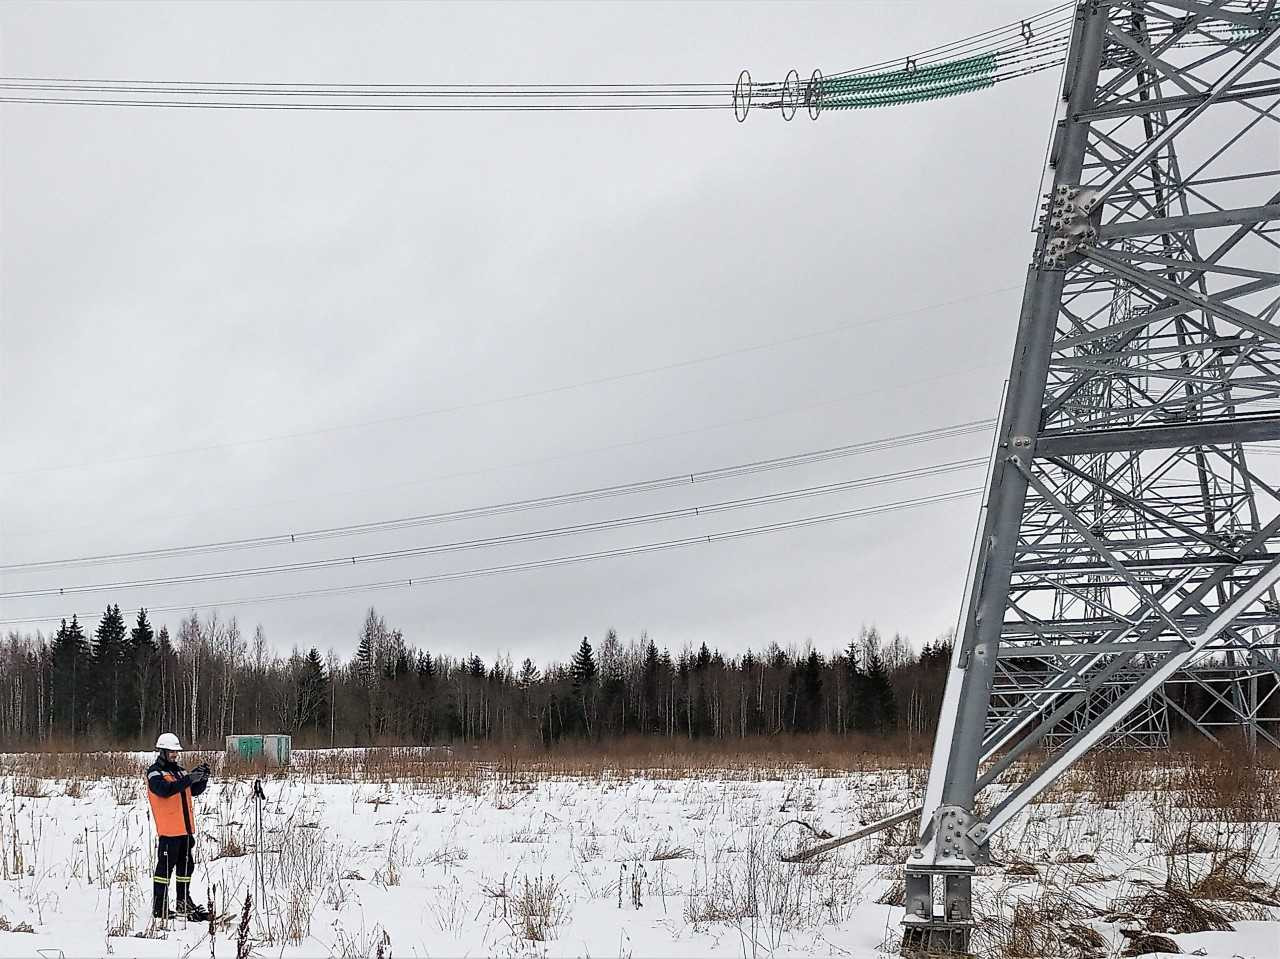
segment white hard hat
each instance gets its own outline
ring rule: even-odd
[[[183,749],[177,736],[172,733],[164,733],[159,736],[154,747],[158,750],[181,751]]]

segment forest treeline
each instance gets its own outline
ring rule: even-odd
[[[253,732],[290,732],[297,746],[537,740],[549,744],[568,738],[601,740],[628,735],[728,739],[790,733],[899,733],[910,739],[930,736],[941,701],[951,643],[944,637],[915,652],[902,635],[883,636],[873,627],[863,628],[843,649],[824,653],[810,646],[770,647],[729,656],[704,645],[672,652],[643,635],[623,641],[612,629],[594,642],[588,636],[572,643],[562,664],[440,655],[414,644],[370,607],[358,634],[356,651],[347,659],[314,647],[277,655],[260,626],[247,637],[233,617],[187,615],[171,636],[167,627],[153,628],[144,608],[129,622],[114,604],[90,632],[74,618],[51,635],[9,633],[0,652],[0,740],[6,748],[58,745],[147,747],[160,730],[173,730],[192,745],[219,745],[226,734]]]

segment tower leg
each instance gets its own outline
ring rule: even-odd
[[[1280,26],[1275,6],[1177,0],[1077,0],[1050,153],[1045,214],[1039,222],[916,840],[907,862],[903,952],[914,957],[970,954],[974,947],[973,882],[993,834],[1007,825],[1089,750],[1111,742],[1160,747],[1168,740],[1168,707],[1207,734],[1223,717],[1272,744],[1280,744],[1261,723],[1255,673],[1272,666],[1280,621],[1280,490],[1258,480],[1245,461],[1248,444],[1280,440],[1280,324],[1273,295],[1280,283],[1272,236],[1280,219],[1280,192],[1262,179],[1274,173],[1274,128],[1262,128],[1280,82]],[[1170,681],[1193,683],[1214,698],[1212,713],[1184,710],[1161,692]],[[975,793],[1000,777],[1005,787],[990,810],[975,816]]]
[[[969,593],[953,657],[917,845],[907,865],[908,913],[904,920],[904,956],[968,955],[973,916],[972,877],[984,849],[967,835],[974,823],[973,806],[1008,591],[1028,485],[1019,459],[1029,462],[1041,424],[1041,414],[1064,279],[1063,261],[1048,229],[1042,229],[1027,281],[1010,377],[1006,391]],[[1076,118],[1093,104],[1107,24],[1105,7],[1082,3],[1077,11],[1068,59],[1068,79],[1053,151],[1054,167],[1050,202],[1067,203],[1067,193],[1080,184],[1089,124]],[[940,902],[934,895],[934,884],[940,886]]]

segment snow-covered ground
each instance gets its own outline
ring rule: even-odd
[[[876,956],[893,954],[902,908],[877,901],[893,899],[907,830],[857,842],[810,864],[785,864],[778,857],[804,840],[798,819],[837,835],[919,801],[920,775],[904,771],[730,770],[698,777],[541,775],[477,765],[470,774],[451,773],[419,782],[331,782],[297,775],[264,780],[262,869],[268,895],[250,918],[256,955],[270,956],[428,956]],[[977,882],[986,924],[982,947],[988,955],[1119,955],[1129,941],[1120,930],[1150,928],[1170,869],[1187,888],[1214,874],[1231,900],[1215,906],[1233,918],[1234,930],[1173,935],[1183,953],[1261,959],[1280,957],[1280,909],[1270,908],[1280,867],[1280,826],[1196,812],[1183,800],[1145,791],[1104,802],[1082,789],[1058,789],[1009,828],[992,852],[1002,861]],[[5,777],[0,805],[0,929],[31,928],[32,932],[0,931],[0,956],[209,956],[208,927],[176,921],[162,930],[149,921],[153,843],[140,763],[138,777],[84,781],[68,790],[68,781]],[[216,781],[198,802],[200,838],[194,892],[202,901],[210,889],[232,920],[217,931],[212,954],[233,957],[240,908],[254,884],[255,812],[249,780]]]

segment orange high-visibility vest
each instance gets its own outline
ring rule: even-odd
[[[195,835],[195,817],[190,790],[184,788],[177,794],[167,797],[158,796],[148,788],[147,793],[158,835],[162,837],[170,837]],[[161,774],[165,781],[174,782],[178,778],[175,774],[166,771]]]

